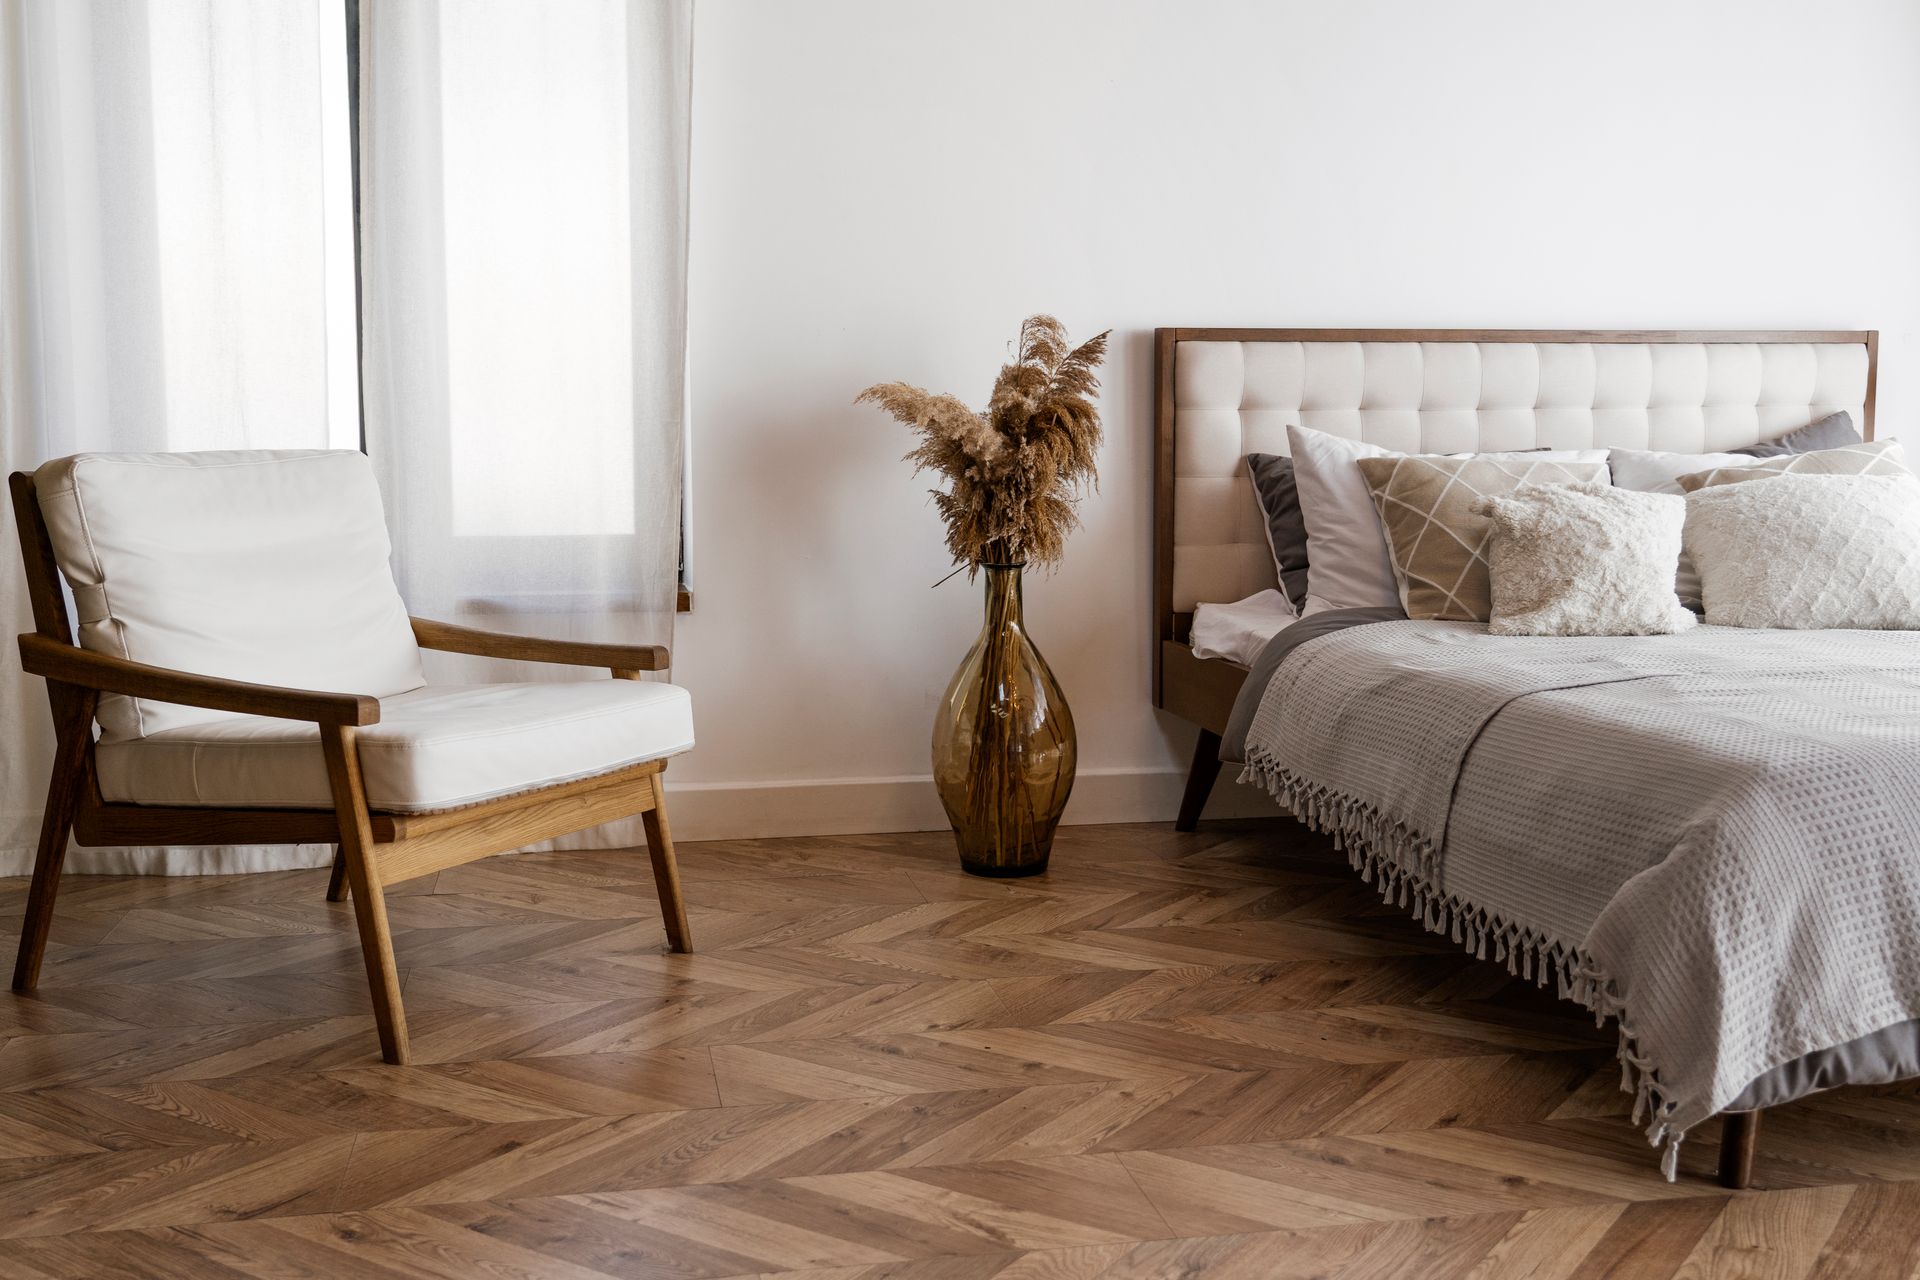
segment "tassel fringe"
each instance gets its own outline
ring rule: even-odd
[[[1504,964],[1510,974],[1545,988],[1551,979],[1559,998],[1580,1004],[1594,1014],[1597,1027],[1612,1019],[1617,1025],[1623,1090],[1634,1095],[1633,1124],[1645,1125],[1649,1144],[1662,1149],[1661,1170],[1668,1182],[1676,1180],[1679,1150],[1686,1132],[1667,1123],[1675,1105],[1660,1096],[1658,1066],[1639,1050],[1624,1003],[1613,980],[1584,951],[1552,939],[1440,889],[1439,855],[1430,839],[1363,802],[1297,776],[1257,748],[1250,748],[1239,782],[1259,784],[1309,828],[1329,836],[1364,882],[1373,885],[1384,902],[1408,909],[1429,931],[1444,934],[1477,958]]]

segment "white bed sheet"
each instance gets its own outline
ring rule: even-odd
[[[1232,604],[1201,603],[1196,606],[1192,628],[1192,644],[1195,655],[1201,658],[1225,658],[1249,667],[1271,637],[1299,618],[1286,594],[1276,589],[1268,589]]]

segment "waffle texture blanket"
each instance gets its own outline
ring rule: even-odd
[[[1788,1062],[1920,1016],[1920,633],[1748,630],[1703,626],[1681,635],[1620,638],[1491,637],[1479,624],[1395,621],[1348,627],[1294,646],[1270,676],[1246,732],[1243,780],[1259,782],[1309,825],[1332,834],[1381,891],[1480,956],[1498,960],[1619,1023],[1623,1078],[1671,1177],[1685,1130],[1725,1108],[1756,1078]]]

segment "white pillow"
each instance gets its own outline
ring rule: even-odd
[[[1290,424],[1287,433],[1308,545],[1308,582],[1303,617],[1338,607],[1400,607],[1401,599],[1385,536],[1368,486],[1357,465],[1359,459],[1407,456],[1400,452]],[[1524,457],[1537,461],[1606,463],[1607,450],[1566,451],[1520,451],[1445,455],[1501,458]]]
[[[1751,466],[1761,460],[1754,455],[1727,453],[1690,453],[1613,449],[1607,455],[1615,487],[1641,492],[1677,495],[1685,495],[1678,479],[1684,475],[1711,470],[1718,467]]]
[[[1303,617],[1332,608],[1399,605],[1399,595],[1386,540],[1366,483],[1356,464],[1359,459],[1391,456],[1393,451],[1289,424],[1287,431],[1308,546],[1308,585]]]
[[[1614,449],[1609,452],[1609,465],[1615,487],[1641,492],[1683,496],[1685,491],[1678,481],[1681,476],[1723,467],[1753,466],[1759,459],[1751,455],[1728,453],[1688,453]],[[1682,603],[1695,611],[1701,607],[1699,576],[1691,559],[1683,550],[1677,564],[1674,589]]]
[[[1910,476],[1818,475],[1788,473],[1762,482],[1728,484],[1701,489],[1686,497],[1685,543],[1699,568],[1708,623],[1738,627],[1798,629],[1920,629],[1920,481]]]
[[[1492,605],[1489,633],[1504,635],[1589,636],[1670,634],[1694,627],[1696,617],[1679,603],[1671,586],[1681,547],[1687,501],[1677,496],[1633,492],[1602,485],[1533,485],[1480,500],[1473,510],[1489,518],[1488,558]]]

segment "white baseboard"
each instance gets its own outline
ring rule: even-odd
[[[718,783],[673,783],[669,773],[668,804],[675,841],[686,841],[942,830],[948,825],[930,776]],[[1181,770],[1080,770],[1063,822],[1073,824],[1172,821],[1178,810],[1187,775]],[[1270,816],[1284,812],[1262,791],[1232,782],[1233,768],[1225,768],[1204,813],[1208,818]]]

